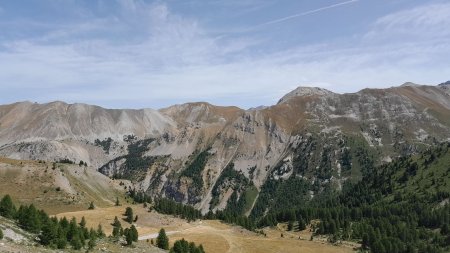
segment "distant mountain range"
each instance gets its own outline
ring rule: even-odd
[[[23,102],[0,106],[0,156],[19,159],[56,161],[66,159],[78,163],[83,160],[92,168],[110,177],[131,179],[136,189],[155,197],[164,196],[180,202],[192,204],[204,212],[224,209],[232,201],[241,201],[245,198],[243,213],[250,214],[257,203],[260,190],[270,182],[296,177],[305,179],[313,185],[307,195],[311,197],[318,194],[327,188],[340,189],[345,181],[356,181],[379,165],[396,157],[412,154],[442,141],[450,141],[450,81],[436,86],[427,86],[408,83],[401,86],[384,89],[364,89],[356,93],[338,94],[322,88],[300,87],[282,97],[276,105],[245,110],[235,107],[216,106],[206,103],[189,103],[156,110],[151,109],[131,110],[107,109],[92,105],[57,102],[42,104]]]

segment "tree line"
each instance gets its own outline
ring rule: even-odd
[[[34,205],[21,205],[17,210],[9,195],[5,195],[0,202],[0,215],[6,218],[15,220],[20,228],[32,233],[38,234],[38,242],[43,245],[53,248],[64,249],[70,245],[71,249],[79,250],[87,246],[89,250],[94,247],[97,239],[106,237],[100,224],[97,230],[87,228],[84,216],[78,224],[74,217],[70,221],[65,217],[59,219],[55,217],[49,217],[49,215],[42,210],[36,209]]]
[[[195,209],[167,199],[155,199],[155,209],[159,212],[191,219],[217,219],[244,227],[250,230],[268,226],[275,226],[279,223],[288,223],[288,229],[304,230],[309,224],[315,235],[327,235],[331,242],[349,240],[361,243],[363,249],[378,253],[403,253],[410,252],[427,253],[444,252],[450,250],[450,205],[446,202],[450,197],[448,178],[450,170],[446,161],[450,161],[450,144],[446,143],[430,149],[418,155],[399,158],[388,164],[379,167],[364,175],[360,182],[344,184],[342,192],[336,192],[326,187],[312,199],[307,196],[309,184],[302,179],[292,177],[282,181],[269,180],[262,188],[258,201],[265,204],[256,206],[249,218],[227,209],[214,213],[210,212],[203,216]],[[421,177],[430,177],[424,187]]]
[[[183,239],[175,241],[173,246],[170,250],[169,252],[172,253],[205,253],[205,252],[202,245],[197,246],[194,242],[190,242],[186,241],[183,237]],[[165,230],[162,228],[159,232],[158,236],[156,239],[156,246],[160,248],[165,250],[169,250],[169,240],[168,236],[166,234]]]
[[[266,203],[272,203],[268,213],[260,218],[256,215],[251,217],[255,219],[258,227],[273,226],[281,222],[288,222],[288,226],[310,224],[315,235],[328,235],[331,242],[336,242],[342,240],[350,240],[362,243],[363,249],[378,253],[398,253],[415,252],[422,253],[447,252],[450,248],[450,204],[447,203],[450,196],[448,181],[450,170],[448,163],[450,156],[450,144],[446,143],[427,150],[416,156],[405,157],[397,159],[390,163],[379,167],[371,173],[364,176],[360,182],[344,184],[343,190],[339,193],[331,192],[317,196],[311,200],[291,202],[292,195],[298,192],[302,192],[304,188],[296,191],[293,183],[289,184],[289,189],[293,190],[289,196],[280,193],[285,192],[279,182],[269,182],[262,190],[268,190]],[[256,214],[260,214],[264,209],[255,209]],[[290,205],[284,204],[289,202],[294,203]],[[299,179],[287,179],[290,181]]]

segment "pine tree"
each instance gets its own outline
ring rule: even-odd
[[[120,203],[118,197],[116,197],[115,207],[116,206],[120,206]]]
[[[447,224],[442,224],[440,232],[443,236],[444,235],[449,234],[450,228],[449,230],[449,225]]]
[[[112,225],[113,227],[112,236],[116,238],[122,235],[123,234],[123,230],[120,222],[117,217],[118,216],[116,216]]]
[[[86,221],[84,216],[83,216],[79,224],[81,228],[85,228],[86,226]]]
[[[135,242],[139,241],[138,240],[138,233],[134,225],[131,226],[131,227],[124,230],[125,240],[126,238],[127,245],[132,245],[133,240]]]
[[[136,242],[138,241],[138,232],[135,226],[133,224],[130,229],[131,234],[132,236],[132,240]]]
[[[329,233],[331,234],[335,234],[337,232],[337,228],[336,224],[334,220],[330,220],[332,221],[329,223]]]
[[[170,252],[175,253],[205,253],[205,252],[202,245],[200,245],[197,247],[194,242],[190,242],[186,241],[183,237],[183,239],[175,241],[174,245],[170,250]]]
[[[29,207],[23,206],[22,205],[19,209],[18,214],[18,222],[21,227],[30,232],[34,233],[38,233],[40,230],[41,226],[41,222],[40,218],[39,213],[32,203]]]
[[[319,234],[324,234],[326,233],[325,228],[324,221],[321,221],[319,225],[319,228],[317,232]]]
[[[298,222],[299,225],[298,226],[299,231],[302,231],[306,229],[306,225],[304,220],[302,219],[304,218],[300,218]]]
[[[91,250],[96,246],[96,244],[95,239],[90,239],[88,243],[88,249]]]
[[[0,227],[0,240],[2,240],[4,236],[3,233],[2,229]]]
[[[70,243],[73,248],[73,249],[77,250],[80,250],[82,247],[83,246],[81,241],[78,235],[76,235],[70,242]]]
[[[11,198],[10,195],[5,195],[0,202],[0,215],[7,218],[12,218],[15,216],[16,210]]]
[[[133,241],[132,236],[133,236],[130,230],[131,229],[126,228],[124,231],[126,243],[126,245],[130,246],[130,244],[131,246]]]
[[[88,238],[92,239],[96,239],[98,238],[97,233],[93,228],[90,228],[89,233],[89,234]]]
[[[67,239],[70,243],[76,236],[80,241],[78,227],[76,221],[77,220],[73,217],[70,222],[69,225],[67,232]]]
[[[287,227],[287,229],[288,231],[292,231],[294,226],[294,225],[293,221],[289,221]]]
[[[122,228],[118,227],[113,227],[112,236],[117,238],[118,237],[119,237],[121,233],[120,230]]]
[[[46,222],[42,227],[41,233],[39,235],[39,240],[42,245],[49,245],[54,242],[55,239],[57,239],[57,226],[50,220]]]
[[[133,217],[134,217],[132,208],[131,207],[127,207],[125,213],[127,223],[128,221],[131,224],[133,221]]]
[[[159,232],[158,236],[156,240],[156,243],[157,247],[162,249],[167,250],[169,249],[169,239],[166,234],[164,229],[162,228]]]
[[[59,239],[58,237],[57,243],[56,245],[58,249],[65,249],[67,246],[67,242],[66,238],[62,237],[60,237]]]
[[[371,248],[371,251],[377,253],[385,253],[386,251],[384,246],[380,241],[376,241]],[[429,250],[428,252],[430,252]]]
[[[106,236],[104,232],[103,231],[101,224],[99,224],[96,232],[97,233],[97,237],[100,238],[104,238]]]
[[[120,229],[121,225],[120,221],[119,221],[117,216],[115,216],[114,222],[112,224],[113,227],[119,227]]]
[[[65,249],[67,245],[67,239],[65,230],[61,227],[61,219],[58,227],[57,232],[58,237],[56,239],[56,245],[58,249]],[[63,218],[67,221],[65,218],[65,217]]]
[[[60,227],[66,230],[66,228],[67,230],[69,226],[69,222],[66,217],[62,217],[64,218],[60,219],[59,223]]]
[[[94,210],[95,208],[94,204],[95,203],[91,202],[88,208],[88,210]]]
[[[205,253],[205,251],[202,244],[200,244],[198,248],[200,253]]]

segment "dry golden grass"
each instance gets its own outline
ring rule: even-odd
[[[170,238],[173,240],[184,238],[189,241],[193,241],[197,244],[203,244],[206,251],[223,253],[228,252],[257,253],[282,252],[291,253],[304,252],[308,253],[310,252],[337,253],[352,252],[352,248],[335,246],[323,242],[303,240],[299,240],[297,236],[287,236],[286,233],[282,239],[281,232],[275,229],[265,229],[267,237],[253,233],[231,226],[222,224],[217,221],[204,221],[202,224],[172,235]]]
[[[56,216],[76,217],[79,221],[84,215],[88,226],[95,227],[100,223],[103,227],[106,233],[110,234],[112,230],[111,224],[115,216],[121,218],[127,206],[131,206],[134,212],[139,218],[135,225],[137,228],[140,236],[149,235],[155,237],[160,228],[165,228],[172,243],[177,240],[184,238],[197,244],[202,244],[207,252],[222,253],[261,253],[278,252],[295,253],[302,252],[311,253],[309,252],[338,253],[353,252],[352,248],[348,246],[334,246],[324,241],[309,241],[310,235],[309,231],[295,232],[284,232],[284,238],[281,237],[281,231],[277,229],[265,229],[266,237],[237,227],[224,224],[219,221],[198,221],[190,223],[174,217],[153,212],[149,213],[142,205],[124,205],[119,207],[99,208],[95,210],[64,213],[59,214]],[[127,227],[131,224],[121,221],[123,227]],[[306,239],[300,240],[299,236]]]
[[[116,196],[123,196],[123,189],[119,187],[118,182],[113,181],[97,172],[91,168],[86,168],[75,165],[58,164],[54,170],[52,162],[42,162],[10,159],[0,157],[0,197],[7,194],[11,195],[16,205],[33,203],[34,205],[50,214],[54,214],[63,212],[85,210],[92,200],[96,205],[103,207],[111,206]]]

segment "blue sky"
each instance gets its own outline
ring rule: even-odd
[[[244,108],[274,104],[283,95],[298,86],[319,86],[339,93],[354,92],[367,87],[377,88],[395,86],[407,81],[434,85],[450,78],[450,1],[436,0],[297,0],[290,1],[270,0],[173,0],[166,1],[111,0],[2,0],[0,4],[0,104],[28,100],[42,103],[57,100],[95,104],[111,108],[160,108],[174,104],[197,101],[205,101],[219,105],[236,105]]]

